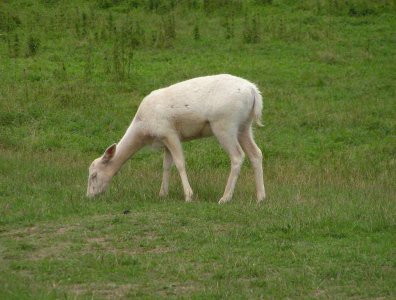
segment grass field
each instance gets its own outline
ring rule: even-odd
[[[396,33],[396,5],[394,1],[335,0],[331,1],[263,0],[249,1],[179,0],[106,0],[88,1],[34,0],[12,1],[0,1],[0,299],[170,298],[223,299],[325,298],[396,299]],[[185,203],[179,177],[175,169],[172,174],[170,195],[166,200],[158,197],[161,182],[162,152],[150,149],[143,149],[125,165],[103,197],[92,199],[85,198],[88,165],[111,144],[119,140],[130,123],[142,98],[152,90],[189,78],[218,73],[229,73],[249,79],[260,87],[264,98],[263,127],[255,129],[256,140],[264,154],[264,168],[267,199],[262,205],[256,205],[252,170],[246,159],[231,204],[218,205],[229,171],[229,159],[213,138],[184,143],[188,174],[196,197],[192,203]]]

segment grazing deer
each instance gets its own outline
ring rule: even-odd
[[[185,163],[181,142],[210,136],[214,135],[230,157],[231,169],[224,193],[218,203],[224,203],[231,200],[243,160],[245,152],[253,165],[256,185],[257,201],[261,202],[265,197],[262,163],[262,153],[254,141],[252,133],[252,124],[254,120],[261,127],[260,121],[262,110],[262,98],[258,89],[254,84],[244,79],[230,75],[223,74],[211,76],[200,77],[185,81],[152,92],[142,101],[132,122],[124,135],[118,144],[114,144],[107,148],[103,155],[93,161],[89,169],[87,196],[92,197],[105,191],[113,177],[127,160],[145,145],[164,145],[163,174],[162,184],[159,195],[163,197],[167,195],[169,188],[170,169],[174,161],[180,175],[184,191],[186,201],[191,201],[193,194],[186,172]]]

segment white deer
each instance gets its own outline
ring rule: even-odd
[[[261,202],[265,197],[262,163],[262,153],[254,141],[252,133],[252,124],[254,120],[261,127],[260,121],[262,110],[262,98],[258,89],[254,84],[244,79],[230,75],[222,74],[191,79],[152,92],[142,101],[132,122],[124,135],[118,144],[114,144],[107,148],[103,155],[93,161],[89,169],[87,196],[92,197],[105,191],[113,177],[127,160],[145,145],[164,145],[163,174],[162,183],[159,195],[163,197],[167,196],[169,188],[170,169],[174,161],[181,178],[186,201],[191,201],[193,194],[186,172],[185,163],[181,142],[214,135],[230,157],[231,169],[224,193],[218,203],[224,203],[231,200],[243,160],[245,152],[251,162],[254,171],[257,197],[257,201]]]

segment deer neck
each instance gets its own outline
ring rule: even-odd
[[[133,122],[124,135],[117,145],[115,156],[112,160],[112,172],[114,176],[121,168],[128,159],[129,159],[138,151],[145,145],[144,140],[139,130],[135,127]]]

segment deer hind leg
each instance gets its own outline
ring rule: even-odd
[[[171,134],[163,139],[164,146],[165,145],[171,154],[172,158],[180,175],[182,183],[185,196],[185,199],[187,202],[192,201],[193,192],[189,183],[185,167],[185,162],[181,144],[179,137],[175,134]]]
[[[170,152],[165,146],[164,150],[163,169],[163,175],[161,187],[159,194],[160,197],[165,197],[168,195],[169,189],[170,172],[173,162],[173,160]]]
[[[244,153],[242,148],[240,145],[237,137],[238,129],[236,129],[231,126],[225,126],[221,124],[217,125],[215,123],[212,127],[213,134],[214,134],[225,151],[226,151],[230,158],[231,164],[231,170],[227,182],[224,193],[222,197],[219,201],[219,204],[229,202],[232,198],[237,180],[239,175],[240,171],[244,158]]]
[[[263,173],[262,160],[262,153],[256,144],[253,138],[252,130],[251,126],[249,126],[239,134],[238,139],[244,151],[247,155],[252,165],[254,172],[256,187],[257,202],[260,202],[264,200],[266,196],[264,185]]]

